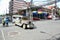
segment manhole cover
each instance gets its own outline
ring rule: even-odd
[[[14,31],[16,32],[8,32],[8,36],[13,37],[17,36],[21,33]]]

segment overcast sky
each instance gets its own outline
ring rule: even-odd
[[[7,9],[8,10],[9,3],[8,5],[9,1],[10,0],[0,0],[0,14],[5,14],[6,12]],[[9,11],[7,11],[7,12],[8,12]]]
[[[6,11],[8,14],[9,10],[8,10],[8,7],[9,7],[9,2],[10,0],[0,0],[0,16],[2,14],[3,15],[3,14],[6,14]],[[44,0],[34,0],[35,4],[45,4],[46,2],[44,2],[44,3],[42,2],[42,3],[39,3],[39,1],[44,1]],[[25,1],[30,1],[30,0],[25,0]],[[58,3],[60,5],[60,3]],[[46,1],[46,0],[45,0]],[[36,2],[37,1],[37,2]]]

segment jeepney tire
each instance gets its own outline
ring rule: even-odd
[[[17,24],[14,25],[17,26]]]
[[[23,24],[23,28],[26,29],[27,28],[26,24]]]

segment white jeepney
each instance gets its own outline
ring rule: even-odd
[[[14,22],[15,25],[23,28],[26,29],[26,28],[34,28],[32,26],[30,26],[31,24],[29,24],[29,20],[28,19],[26,19],[27,18],[21,15],[13,15],[12,19],[13,19],[12,22]],[[25,19],[24,19],[25,18]]]

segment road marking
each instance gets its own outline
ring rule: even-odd
[[[16,37],[16,36],[20,35],[20,33],[16,31],[11,31],[13,32],[8,32],[8,36],[12,37]]]
[[[3,40],[5,40],[4,34],[2,29],[1,31],[2,33]]]

